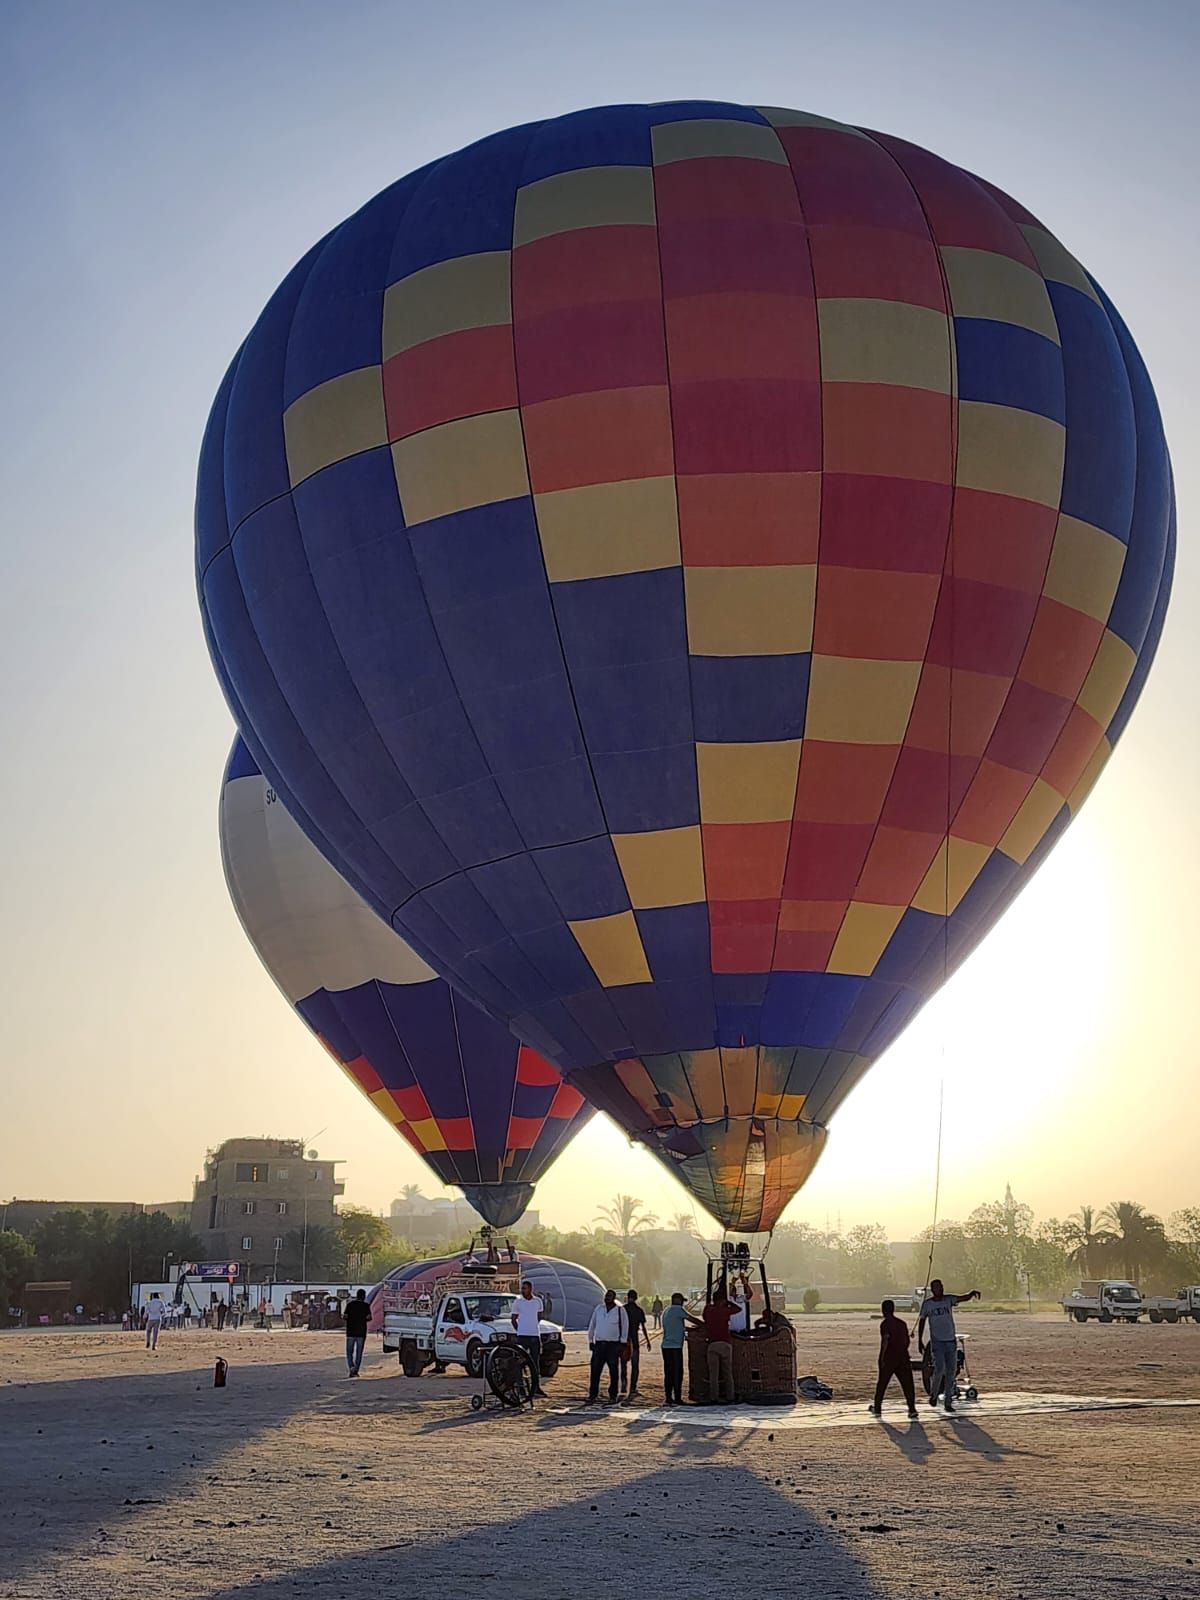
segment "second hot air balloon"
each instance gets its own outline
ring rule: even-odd
[[[1174,495],[1152,386],[1128,331],[1097,282],[1037,218],[988,183],[905,141],[792,110],[687,102],[600,108],[499,133],[399,181],[332,232],[290,272],[246,340],[216,398],[202,454],[197,509],[198,582],[212,657],[246,738],[309,837],[434,966],[587,1089],[588,1096],[662,1156],[724,1224],[767,1228],[812,1167],[841,1101],[1020,888],[1086,796],[1130,714],[1155,651],[1171,584]]]
[[[488,1223],[511,1227],[527,1207],[535,1183],[592,1113],[577,1090],[564,1082],[554,1067],[453,991],[384,924],[319,854],[293,822],[239,738],[233,746],[223,781],[220,808],[220,839],[227,883],[241,923],[266,968],[294,1008],[353,1080],[445,1185],[457,1185]]]

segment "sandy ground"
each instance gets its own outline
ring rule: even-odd
[[[583,1398],[582,1339],[551,1386],[555,1400],[533,1414],[470,1413],[465,1376],[406,1380],[373,1339],[362,1379],[347,1380],[339,1336],[304,1332],[164,1333],[156,1355],[120,1331],[0,1333],[0,1597],[114,1597],[363,1597],[378,1585],[394,1596],[473,1597],[510,1590],[548,1600],[669,1593],[680,1600],[737,1593],[882,1600],[882,1596],[1095,1597],[1200,1596],[1200,1409],[1172,1408],[1009,1415],[987,1396],[1015,1390],[1089,1396],[1200,1397],[1200,1326],[1078,1327],[1064,1319],[979,1313],[963,1317],[982,1399],[970,1417],[908,1424],[896,1397],[884,1423],[775,1429],[655,1424],[639,1415],[555,1409]],[[801,1366],[832,1383],[843,1422],[869,1398],[876,1333],[864,1314],[800,1318]],[[218,1353],[231,1363],[228,1386],[214,1389],[211,1368]]]

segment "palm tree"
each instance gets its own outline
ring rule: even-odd
[[[1128,1278],[1136,1283],[1142,1269],[1147,1266],[1165,1241],[1165,1231],[1160,1218],[1148,1212],[1139,1202],[1122,1201],[1110,1203],[1101,1214],[1100,1220],[1110,1228],[1112,1241],[1119,1249],[1124,1269]]]
[[[406,1201],[412,1201],[423,1197],[420,1185],[413,1183],[402,1185],[401,1192],[401,1198]]]
[[[634,1235],[657,1225],[657,1217],[644,1209],[640,1198],[625,1194],[617,1194],[609,1205],[601,1207],[601,1212],[594,1220],[602,1224],[613,1233],[623,1250],[627,1251]]]
[[[1068,1259],[1087,1277],[1094,1277],[1099,1269],[1099,1253],[1104,1247],[1112,1242],[1111,1235],[1102,1228],[1098,1228],[1095,1209],[1089,1205],[1082,1205],[1078,1211],[1066,1219],[1067,1240],[1071,1245]]]
[[[673,1231],[692,1237],[696,1236],[697,1230],[696,1220],[693,1214],[680,1212],[673,1215],[667,1222],[667,1227]]]

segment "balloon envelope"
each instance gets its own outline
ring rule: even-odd
[[[1025,882],[1087,794],[1131,711],[1156,647],[1171,580],[1174,495],[1152,386],[1126,328],[1094,278],[1036,218],[992,186],[910,143],[798,112],[706,103],[601,108],[500,133],[399,181],[332,232],[289,273],[249,336],[218,393],[202,452],[197,517],[199,587],[211,654],[246,738],[309,837],[436,968],[558,1064],[633,1135],[647,1141],[727,1226],[768,1227],[817,1159],[830,1114]]]
[[[239,919],[264,965],[301,1017],[386,1119],[392,1123],[444,1184],[459,1186],[483,1217],[499,1226],[512,1226],[530,1201],[534,1184],[592,1112],[552,1065],[448,987],[347,885],[294,824],[240,739],[235,740],[225,775],[220,804],[220,836],[226,879]]]
[[[528,1277],[538,1295],[550,1297],[549,1319],[556,1322],[567,1331],[581,1331],[587,1328],[593,1310],[603,1299],[606,1287],[594,1273],[579,1264],[558,1258],[521,1254],[522,1277]],[[467,1258],[465,1254],[407,1262],[394,1270],[368,1293],[372,1308],[371,1331],[382,1331],[386,1293],[416,1284],[435,1283],[451,1272],[458,1270]],[[479,1290],[486,1293],[487,1284],[481,1280]]]

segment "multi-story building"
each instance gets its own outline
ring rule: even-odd
[[[238,1262],[247,1277],[275,1272],[282,1277],[302,1274],[306,1239],[312,1228],[332,1229],[336,1220],[335,1200],[345,1189],[335,1172],[337,1162],[319,1158],[315,1151],[305,1151],[302,1141],[259,1138],[231,1138],[207,1153],[203,1176],[196,1179],[191,1210],[191,1229],[200,1241],[204,1260]]]

